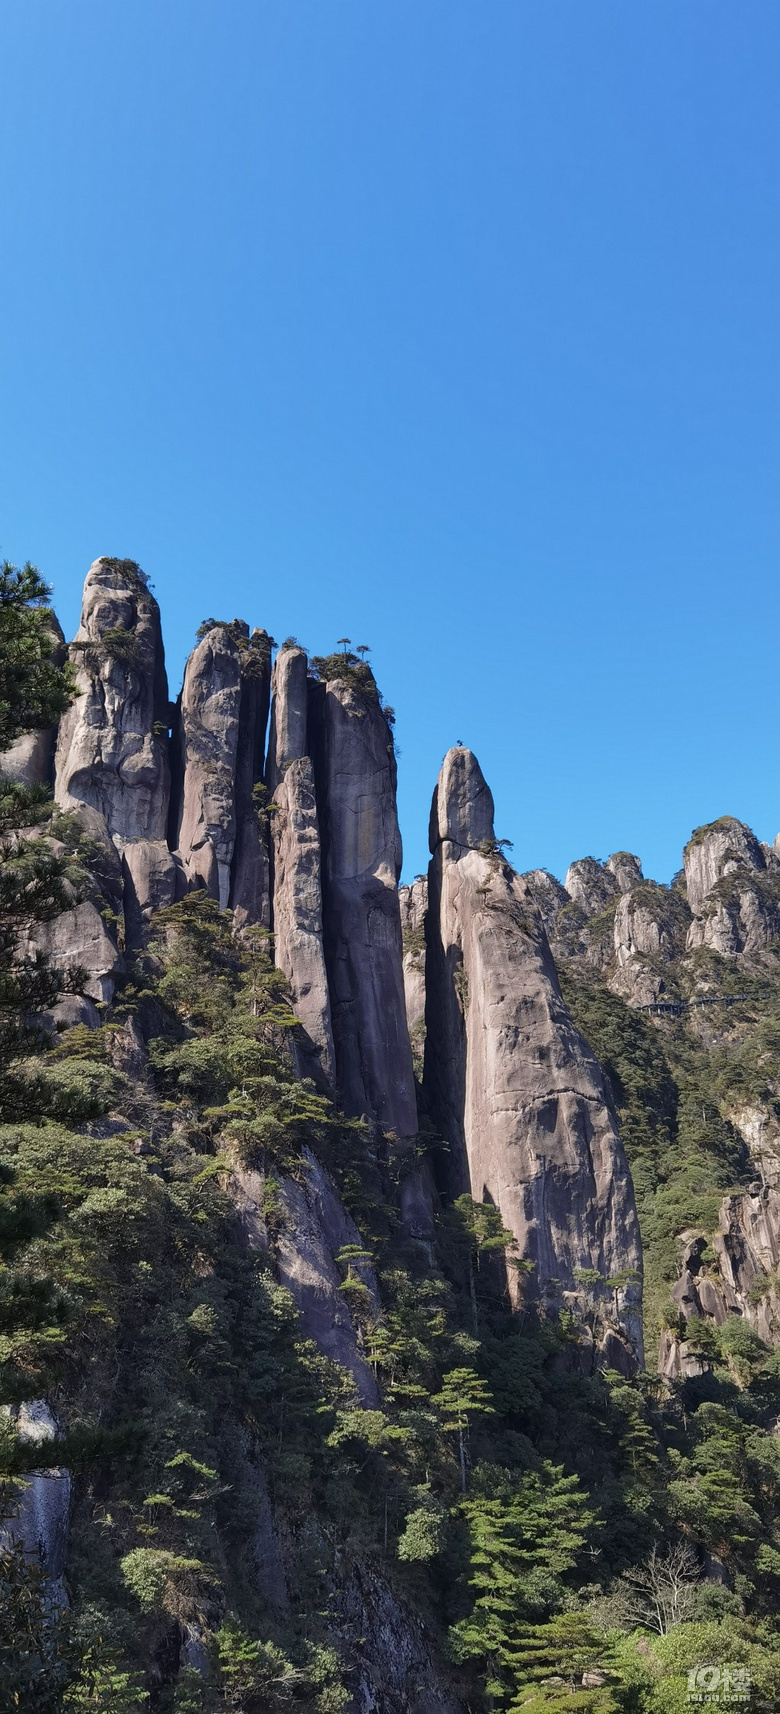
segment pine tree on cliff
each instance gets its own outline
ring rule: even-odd
[[[35,729],[51,727],[70,704],[74,693],[70,666],[59,667],[53,657],[50,599],[51,590],[30,563],[19,569],[6,561],[0,570],[0,750],[5,750],[22,734]]]

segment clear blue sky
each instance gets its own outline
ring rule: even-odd
[[[458,738],[476,750],[497,799],[497,832],[514,840],[516,864],[564,871],[571,857],[629,846],[653,875],[669,878],[693,825],[732,812],[770,839],[780,826],[778,625],[780,380],[780,6],[772,0],[223,0],[6,0],[0,11],[0,553],[34,561],[54,584],[59,615],[72,635],[85,570],[98,553],[135,557],[151,576],[161,603],[173,693],[200,619],[239,615],[323,653],[342,635],[371,644],[378,680],[398,713],[401,814],[409,874],[424,865],[430,793],[445,749]]]

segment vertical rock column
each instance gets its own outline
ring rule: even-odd
[[[76,668],[78,695],[60,723],[55,765],[55,799],[61,810],[96,813],[121,855],[124,879],[124,903],[128,940],[138,940],[149,911],[173,899],[176,871],[166,840],[170,785],[168,754],[168,692],[158,606],[135,562],[102,558],[92,564],[84,588],[80,628],[69,652]]]
[[[535,1265],[527,1288],[543,1300],[555,1301],[561,1291],[583,1295],[578,1270],[596,1270],[606,1282],[626,1273],[641,1275],[641,1249],[631,1178],[599,1068],[565,1007],[539,913],[526,883],[501,858],[494,846],[492,798],[475,757],[460,747],[447,755],[434,796],[430,832],[425,1081],[430,1108],[450,1148],[450,1192],[469,1190],[476,1200],[491,1199],[517,1240],[519,1256]],[[638,1278],[618,1290],[619,1320],[637,1355],[641,1354],[640,1289]]]
[[[330,1081],[334,1079],[335,1062],[330,1004],[323,943],[320,839],[312,762],[307,752],[307,656],[296,646],[284,646],[278,654],[273,674],[273,698],[266,781],[273,801],[273,910],[275,961],[290,983],[295,1011],[320,1054],[320,1065]]]
[[[189,886],[204,889],[225,909],[229,901],[232,864],[236,838],[236,808],[235,785],[241,691],[239,647],[226,626],[215,626],[203,637],[187,661],[180,705],[180,736],[182,781],[177,843]]]
[[[402,1139],[416,1134],[417,1118],[411,1052],[405,1012],[398,882],[401,864],[401,845],[395,801],[395,767],[391,734],[372,681],[370,689],[356,688],[347,679],[312,685],[309,715],[313,729],[316,787],[323,846],[323,902],[326,962],[329,980],[338,1083],[346,1112],[367,1115]]]
[[[235,777],[236,839],[230,896],[236,928],[256,924],[270,931],[271,920],[269,840],[266,817],[256,798],[256,789],[262,782],[266,730],[269,710],[271,671],[271,642],[266,632],[255,629],[244,645],[239,644],[240,685],[239,725]]]

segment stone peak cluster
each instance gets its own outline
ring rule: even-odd
[[[641,1354],[641,1252],[633,1190],[609,1090],[562,997],[545,926],[553,879],[515,874],[495,840],[492,796],[474,754],[459,745],[446,755],[432,799],[429,878],[399,891],[401,856],[392,729],[369,668],[346,654],[312,663],[294,641],[281,647],[273,664],[269,635],[239,622],[207,622],[189,659],[176,708],[169,703],[159,608],[134,563],[102,558],[87,573],[79,631],[70,648],[79,693],[60,724],[53,764],[58,810],[78,817],[111,869],[118,934],[88,905],[79,905],[43,930],[49,952],[90,972],[80,1014],[67,998],[59,1022],[98,1022],[97,1004],[110,1002],[126,948],[142,946],[154,911],[199,888],[232,912],[236,931],[267,931],[301,1023],[294,1049],[298,1070],[332,1092],[347,1114],[364,1116],[397,1147],[402,1162],[400,1213],[408,1234],[426,1243],[438,1200],[464,1194],[494,1203],[513,1238],[508,1277],[513,1298],[583,1309],[596,1281],[614,1312],[598,1323],[599,1359],[629,1369]],[[642,872],[614,858],[603,874],[614,888]],[[566,902],[577,901],[574,870],[567,876]],[[35,764],[41,774],[50,765],[40,744]]]

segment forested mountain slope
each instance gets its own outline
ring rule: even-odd
[[[495,834],[492,797],[472,754],[450,751],[433,795],[430,874],[401,891],[392,717],[360,652],[313,657],[239,621],[205,620],[176,704],[169,702],[158,604],[133,562],[101,559],[90,570],[69,666],[36,574],[6,568],[0,588],[0,894],[2,1517],[0,1707],[41,1710],[425,1713],[510,1709],[671,1714],[716,1680],[758,1711],[780,1702],[780,1367],[777,1324],[780,1144],[780,862],[732,820],[694,834],[675,885],[656,888],[629,854],[574,863],[565,880],[514,873]]]

